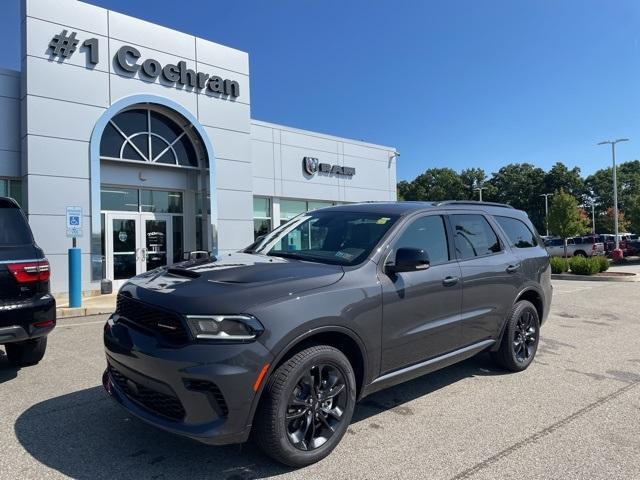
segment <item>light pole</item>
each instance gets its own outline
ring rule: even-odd
[[[555,195],[552,193],[544,193],[546,194],[541,194],[538,196],[543,196],[545,199],[545,218],[546,232],[546,236],[549,236],[548,217],[548,197]]]
[[[595,203],[593,202],[591,203],[592,211],[592,232],[595,236],[596,231],[595,228]]]
[[[617,143],[629,141],[630,140],[626,138],[599,142],[598,145],[603,145],[607,144],[611,145],[613,170],[613,190],[614,212],[614,232],[615,248],[612,257],[616,259],[622,258],[622,253],[619,247],[619,233],[618,214],[617,181],[617,172],[615,156],[615,146]]]
[[[479,201],[482,202],[483,200],[482,195],[482,191],[488,187],[478,187],[473,190],[479,192]]]

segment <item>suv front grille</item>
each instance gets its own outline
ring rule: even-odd
[[[138,301],[122,295],[118,295],[117,299],[116,312],[127,322],[131,324],[135,327],[139,327],[162,338],[172,344],[181,345],[185,343],[189,340],[189,335],[179,315]]]
[[[163,393],[157,391],[137,383],[130,379],[111,365],[109,365],[108,370],[112,380],[125,394],[129,398],[153,412],[173,420],[183,420],[186,413],[180,401],[176,396]]]

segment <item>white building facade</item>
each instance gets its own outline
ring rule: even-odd
[[[332,136],[251,119],[249,60],[248,53],[75,0],[23,0],[21,72],[0,69],[0,196],[16,197],[27,215],[37,242],[44,250],[52,266],[52,292],[64,294],[67,290],[67,250],[72,244],[67,225],[67,208],[80,207],[82,214],[81,233],[75,240],[82,251],[83,292],[98,291],[103,277],[112,280],[115,288],[132,276],[158,266],[174,263],[192,251],[229,252],[246,247],[258,236],[299,213],[331,204],[396,200],[396,149]]]

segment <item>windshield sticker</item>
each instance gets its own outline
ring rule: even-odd
[[[350,261],[356,256],[347,252],[339,251],[335,253],[335,255],[336,257],[346,259],[344,260]]]
[[[387,223],[390,219],[389,217],[380,217],[376,222],[376,224],[383,225]]]

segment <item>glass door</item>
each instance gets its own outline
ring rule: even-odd
[[[140,221],[139,214],[114,213],[106,215],[106,247],[107,277],[113,281],[114,290],[119,289],[122,284],[128,279],[142,272],[143,265],[142,258],[140,254]]]
[[[141,221],[142,231],[141,233],[143,241],[141,247],[141,258],[143,262],[143,271],[148,271],[158,267],[169,265],[173,263],[173,248],[172,219],[172,215],[150,214],[141,214]]]
[[[173,217],[169,215],[146,213],[107,213],[105,225],[106,229],[106,248],[107,276],[113,283],[114,290],[118,289],[130,278],[158,267],[174,264],[174,246]]]

